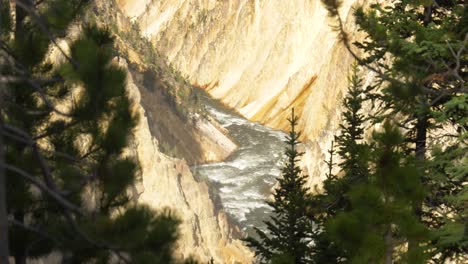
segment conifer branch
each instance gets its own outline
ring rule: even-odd
[[[25,11],[34,19],[41,30],[47,35],[49,39],[52,43],[60,52],[66,59],[71,64],[77,69],[79,64],[70,57],[62,48],[57,42],[56,37],[55,38],[44,20],[40,16],[36,11],[34,7],[29,4],[24,2],[26,1],[24,0],[14,0],[16,5],[23,9]]]
[[[368,63],[355,52],[349,39],[348,33],[345,29],[344,23],[339,11],[342,2],[338,0],[321,0],[327,9],[330,17],[335,18],[338,24],[338,26],[333,27],[338,33],[339,39],[351,55],[357,62],[378,75],[383,80],[395,84],[404,85],[405,83],[398,79],[390,77],[389,75],[378,68]],[[456,66],[452,69],[446,64],[448,71],[446,74],[450,74],[454,76],[462,82],[462,87],[458,89],[453,89],[447,90],[452,93],[461,92],[466,92],[465,82],[459,74],[461,58],[461,54],[465,49],[468,38],[468,34],[467,32],[461,47],[456,53],[452,48],[450,43],[447,40],[447,45],[451,51],[455,59]],[[446,94],[442,91],[434,90],[426,84],[421,87],[425,94],[440,95],[441,98]],[[438,97],[433,104],[440,100]]]

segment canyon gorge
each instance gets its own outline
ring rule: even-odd
[[[308,186],[314,191],[320,191],[320,185],[325,177],[325,158],[340,121],[340,103],[347,87],[347,76],[353,59],[332,29],[333,21],[320,1],[244,0],[126,0],[106,1],[97,1],[94,11],[100,22],[113,30],[117,37],[118,63],[128,71],[128,90],[140,118],[128,154],[138,158],[141,168],[140,180],[135,189],[139,201],[158,209],[169,208],[182,220],[176,254],[182,257],[193,256],[205,263],[212,258],[217,263],[253,263],[253,254],[239,239],[252,223],[260,223],[267,210],[261,202],[268,198],[280,170],[284,132],[288,130],[287,118],[293,107],[299,116],[299,128],[303,132],[301,148],[305,153],[300,163],[308,175]],[[364,2],[359,0],[345,0],[340,12],[348,32],[355,32],[351,7]],[[250,167],[242,163],[251,162]],[[365,79],[372,79],[370,74]]]

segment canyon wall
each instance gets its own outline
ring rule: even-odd
[[[168,61],[194,84],[207,90],[210,94],[252,121],[256,121],[278,129],[288,130],[287,118],[293,106],[300,117],[299,127],[303,132],[306,148],[303,163],[309,174],[309,186],[320,185],[324,175],[326,152],[337,129],[340,118],[341,99],[347,87],[347,77],[352,58],[343,45],[337,39],[337,35],[330,26],[333,22],[320,0],[297,0],[293,1],[273,0],[169,0],[151,1],[117,0],[118,6],[139,28],[142,34],[152,40],[160,54],[166,57]],[[344,0],[340,12],[348,32],[354,32],[352,5],[364,2],[359,0]]]
[[[137,158],[140,165],[141,177],[136,187],[139,203],[145,203],[156,209],[168,208],[181,220],[179,232],[180,236],[177,242],[176,255],[181,258],[193,257],[203,263],[208,263],[212,258],[215,263],[253,263],[253,253],[238,240],[239,230],[230,224],[227,216],[215,202],[217,197],[204,180],[196,179],[190,170],[189,164],[203,163],[225,159],[237,146],[230,139],[224,129],[192,102],[191,85],[185,82],[173,68],[168,66],[165,61],[152,52],[153,46],[139,39],[139,32],[134,32],[131,24],[110,1],[97,1],[97,20],[101,23],[113,23],[118,26],[113,28],[116,39],[116,49],[120,55],[116,60],[128,71],[128,91],[139,117],[138,125],[133,134],[133,144],[128,150],[128,155]],[[165,143],[166,147],[162,146],[161,142]]]
[[[180,260],[192,257],[202,263],[209,263],[211,259],[216,263],[253,263],[253,253],[238,239],[240,231],[229,223],[227,216],[216,202],[216,196],[204,180],[195,178],[190,171],[190,163],[217,161],[224,159],[237,147],[220,125],[196,107],[188,108],[191,100],[187,89],[191,90],[192,86],[186,82],[162,60],[149,63],[145,56],[151,54],[152,46],[138,39],[129,42],[128,36],[138,37],[138,35],[128,35],[132,24],[115,7],[112,1],[98,0],[87,15],[90,20],[110,28],[114,34],[116,55],[114,62],[127,71],[127,92],[133,104],[133,111],[138,115],[138,123],[132,134],[130,146],[126,150],[125,155],[138,160],[140,173],[132,192],[136,202],[146,204],[157,210],[168,210],[180,220],[179,235],[176,245],[175,255]],[[79,35],[81,28],[78,24],[70,28],[67,38],[58,41],[61,48],[67,52],[69,43]],[[48,58],[52,64],[57,64],[64,59],[58,48],[53,47]],[[38,260],[46,263],[59,263],[60,254],[53,254],[50,258]],[[164,150],[161,141],[179,149],[171,151]],[[69,107],[66,103],[63,108]]]
[[[138,85],[134,80],[134,74],[128,70],[128,88],[129,94],[135,104],[135,109],[139,116],[139,122],[133,134],[134,140],[132,146],[128,151],[128,155],[138,158],[141,170],[141,181],[137,187],[139,194],[138,202],[147,204],[156,209],[168,208],[182,221],[179,232],[180,237],[177,243],[176,253],[182,258],[192,256],[206,264],[212,258],[217,263],[251,263],[253,257],[251,252],[241,244],[239,240],[232,238],[232,230],[228,223],[225,213],[216,209],[211,197],[209,188],[205,182],[196,180],[192,174],[185,160],[170,157],[160,152],[157,139],[150,132],[148,113],[142,106],[142,97],[140,91],[145,88]],[[121,65],[128,69],[126,62],[121,61]]]
[[[185,255],[193,254],[203,259],[212,256],[220,263],[250,263],[253,255],[236,240],[231,238],[231,231],[224,214],[216,211],[208,188],[204,182],[197,182],[193,177],[186,162],[163,154],[158,140],[168,134],[157,130],[158,126],[168,126],[173,132],[184,126],[171,121],[167,122],[166,113],[160,120],[161,113],[172,112],[168,107],[160,108],[161,102],[149,101],[151,97],[160,98],[144,83],[142,64],[148,63],[148,49],[155,49],[159,57],[153,60],[163,61],[190,83],[204,89],[212,96],[251,120],[279,129],[287,130],[287,119],[293,106],[300,117],[300,128],[303,132],[305,154],[302,163],[309,175],[309,187],[319,186],[324,177],[326,154],[340,121],[341,101],[347,87],[347,78],[352,58],[343,45],[337,39],[331,25],[333,21],[319,0],[299,0],[295,1],[271,0],[116,0],[117,7],[112,5],[113,1],[98,1],[100,7],[99,16],[104,18],[115,30],[133,33],[132,37],[118,40],[130,63],[129,72],[132,76],[133,89],[142,119],[135,135],[134,155],[138,156],[142,167],[142,184],[140,200],[157,208],[165,207],[176,208],[183,220],[178,252]],[[204,146],[199,139],[197,145],[205,161],[221,159],[233,150],[232,144],[220,147],[216,146],[217,140],[208,140]],[[352,5],[364,0],[345,0],[340,12],[348,32],[354,32]],[[216,125],[203,121],[188,126],[201,133],[193,138],[214,138],[208,131],[212,131],[223,138]],[[137,39],[134,47],[128,43],[141,35],[152,43],[144,43]],[[190,161],[191,144],[182,157]],[[195,134],[191,133],[178,138],[186,139]],[[134,48],[146,44],[146,49]]]

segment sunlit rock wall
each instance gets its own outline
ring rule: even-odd
[[[160,53],[195,84],[206,89],[209,93],[251,120],[260,122],[279,129],[287,129],[286,117],[290,114],[290,110],[293,106],[301,118],[300,127],[308,141],[304,163],[308,170],[311,186],[320,182],[323,177],[324,158],[333,135],[336,131],[340,113],[340,102],[346,88],[349,66],[352,62],[352,58],[337,38],[330,25],[333,21],[327,16],[327,12],[320,0],[197,0],[161,0],[157,1],[143,0],[118,0],[118,5],[130,19],[139,25],[142,34],[153,40]],[[345,0],[340,12],[348,32],[354,32],[352,13],[352,6],[362,0]]]
[[[158,142],[153,136],[150,131],[145,111],[140,102],[141,98],[140,90],[144,88],[138,86],[133,80],[132,74],[128,71],[128,91],[135,104],[135,110],[139,116],[139,122],[133,134],[133,145],[128,151],[130,156],[137,158],[140,164],[142,177],[137,189],[140,194],[138,202],[147,204],[156,209],[168,208],[182,221],[179,232],[180,236],[178,241],[176,254],[183,259],[192,256],[204,263],[208,263],[212,257],[215,263],[252,263],[253,254],[237,240],[232,238],[232,231],[224,212],[216,210],[215,206],[210,195],[210,191],[206,183],[195,179],[185,161],[167,156],[159,151]],[[122,66],[126,67],[126,62],[121,62]]]

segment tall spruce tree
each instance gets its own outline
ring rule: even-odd
[[[255,229],[260,239],[249,237],[245,239],[248,245],[254,249],[261,262],[274,263],[294,263],[298,264],[305,263],[310,263],[311,250],[310,246],[313,230],[312,222],[306,217],[307,201],[309,196],[307,187],[305,187],[307,176],[303,174],[298,164],[298,160],[302,154],[296,149],[299,143],[300,132],[295,131],[298,119],[294,114],[294,108],[289,121],[291,128],[287,141],[288,147],[285,153],[287,157],[286,162],[282,169],[282,177],[278,178],[278,186],[275,190],[274,195],[274,200],[267,204],[273,208],[273,211],[269,221],[265,221],[268,231],[263,231],[255,227]]]
[[[0,178],[6,176],[6,200],[3,192],[5,187],[1,181],[0,204],[7,209],[0,212],[0,221],[2,225],[0,246],[1,262],[8,263],[8,256],[12,256],[16,264],[26,263],[27,259],[44,257],[53,252],[61,252],[63,263],[108,263],[112,260],[125,263],[173,263],[172,248],[177,237],[177,220],[166,212],[156,212],[147,207],[132,203],[129,190],[135,179],[138,164],[133,160],[123,156],[124,149],[128,144],[129,134],[136,125],[136,117],[131,110],[131,104],[125,92],[126,73],[113,62],[113,39],[110,33],[93,25],[82,25],[80,35],[70,43],[70,52],[65,52],[57,43],[58,39],[65,36],[70,25],[74,20],[78,24],[88,1],[76,0],[55,0],[45,1],[17,0],[12,2],[3,0],[0,7],[0,75],[1,79],[0,138]],[[52,64],[46,59],[50,48],[58,49],[63,59],[59,64]]]
[[[342,161],[338,164],[340,168],[344,173],[343,178],[352,181],[366,181],[368,167],[363,157],[366,153],[366,144],[363,142],[365,129],[364,124],[367,119],[368,119],[363,112],[363,104],[366,99],[364,93],[363,80],[359,75],[359,71],[357,63],[352,64],[352,69],[349,79],[349,88],[342,104],[344,108],[343,114],[343,119],[340,125],[340,136],[334,137],[338,147],[337,153]]]
[[[367,180],[368,168],[367,160],[368,150],[368,146],[364,141],[364,132],[365,130],[364,123],[368,117],[365,116],[362,109],[365,98],[362,78],[360,78],[358,70],[358,65],[354,62],[349,79],[349,88],[345,97],[342,102],[343,108],[343,118],[340,125],[340,135],[335,137],[336,146],[338,147],[337,153],[340,159],[338,165],[341,173],[340,178],[334,177],[330,180],[325,182],[324,186],[325,192],[330,200],[326,206],[329,214],[333,215],[340,211],[349,209],[349,203],[343,195],[346,192],[355,184]]]
[[[330,220],[338,213],[348,211],[352,208],[347,193],[354,185],[361,183],[366,182],[368,177],[368,165],[369,147],[364,141],[364,123],[368,117],[364,115],[362,107],[365,100],[363,84],[362,78],[359,77],[359,68],[355,62],[352,67],[349,77],[349,88],[342,102],[343,110],[343,118],[340,125],[340,135],[336,136],[329,154],[328,169],[327,178],[324,182],[323,189],[323,193],[317,194],[311,197],[310,204],[311,209],[310,216],[319,230],[314,237],[314,258],[315,263],[338,263],[346,261],[346,251],[336,245],[329,237],[326,228],[326,223]],[[339,175],[333,175],[332,171],[335,165],[338,165],[339,170]],[[340,161],[338,164],[333,162],[336,153]],[[337,146],[338,150],[334,151]]]
[[[424,1],[416,0],[403,0],[373,4],[370,8],[359,7],[355,9],[356,21],[359,29],[367,35],[365,41],[358,41],[351,45],[349,34],[345,30],[338,10],[341,4],[339,0],[323,0],[331,16],[337,18],[339,35],[348,49],[362,65],[377,74],[380,95],[378,99],[385,104],[384,113],[389,116],[400,116],[397,125],[404,128],[406,132],[404,136],[407,143],[407,153],[415,156],[418,162],[418,172],[428,189],[427,196],[420,204],[414,204],[414,210],[422,222],[433,231],[432,249],[428,250],[438,262],[463,256],[468,248],[468,220],[466,206],[466,162],[467,134],[467,125],[466,118],[468,114],[467,85],[467,56],[468,32],[466,26],[468,22],[468,6],[465,1],[449,0]],[[364,52],[365,56],[359,58],[354,47]],[[418,247],[417,243],[410,242],[409,247]]]

